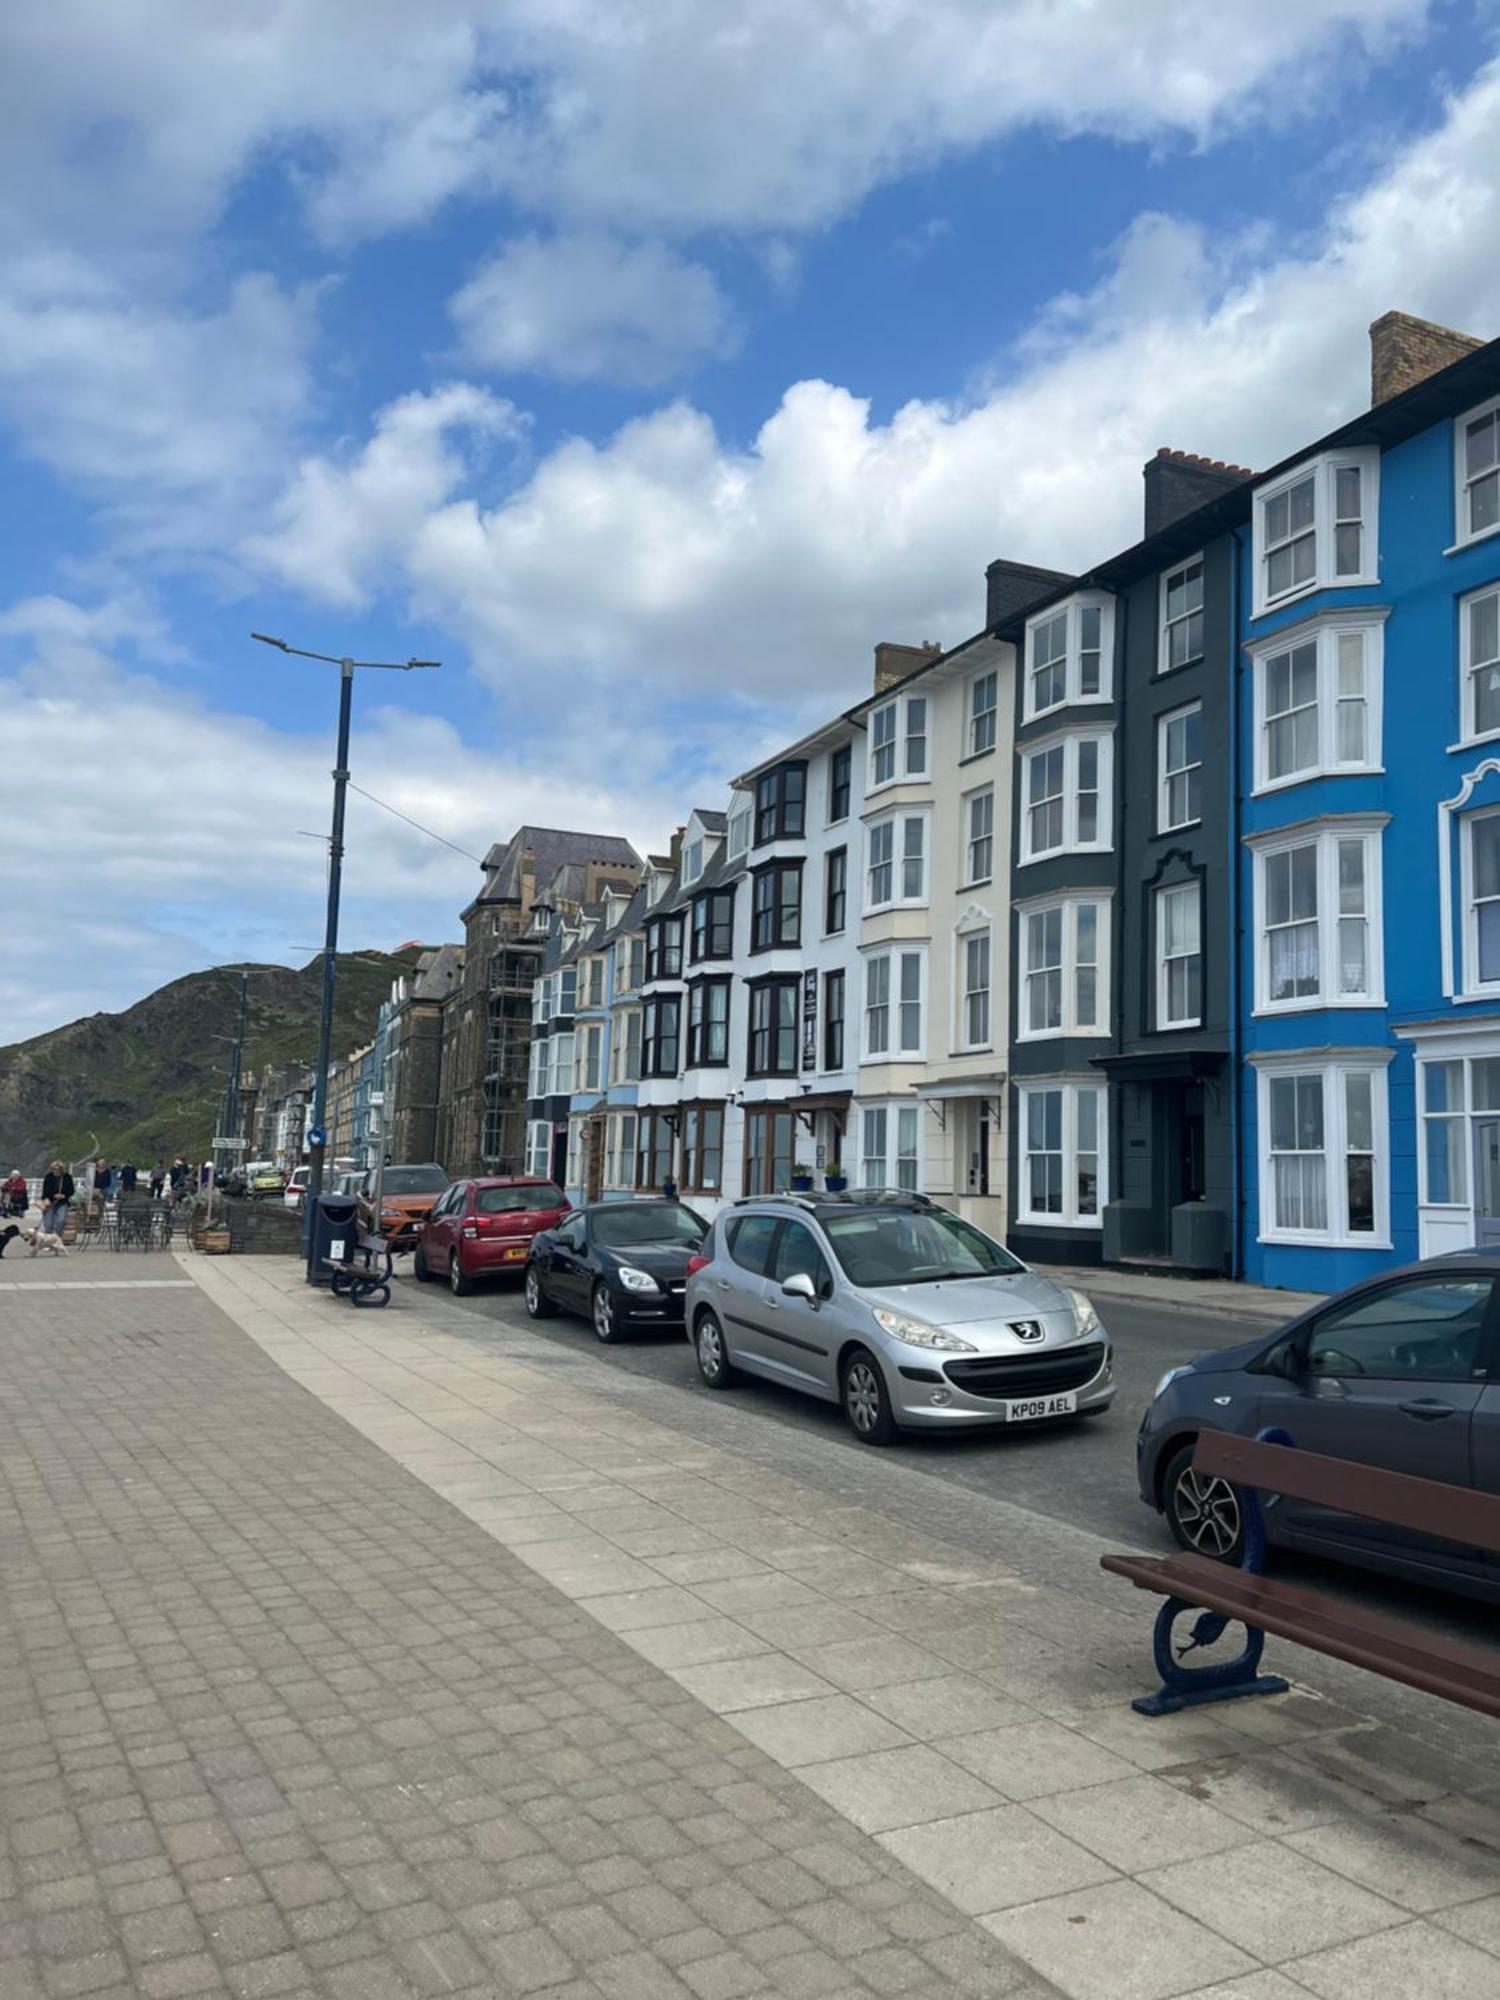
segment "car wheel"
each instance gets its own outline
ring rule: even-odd
[[[1163,1501],[1166,1520],[1177,1542],[1187,1551],[1236,1565],[1242,1561],[1245,1537],[1244,1513],[1236,1487],[1222,1479],[1193,1471],[1193,1445],[1187,1445],[1171,1458],[1163,1483]]]
[[[524,1281],[524,1298],[530,1318],[541,1319],[554,1316],[556,1308],[546,1294],[543,1287],[538,1266],[532,1262],[526,1269]]]
[[[415,1278],[421,1282],[428,1282],[433,1276],[427,1264],[423,1245],[419,1243],[415,1249],[413,1269]]]
[[[594,1285],[592,1296],[592,1323],[597,1337],[602,1343],[611,1344],[622,1338],[622,1330],[613,1298],[606,1284],[599,1282]]]
[[[463,1270],[457,1249],[450,1253],[449,1268],[449,1277],[450,1289],[455,1296],[469,1296],[474,1290],[474,1279]]]
[[[694,1343],[700,1373],[706,1386],[714,1390],[727,1390],[739,1380],[738,1372],[730,1362],[722,1327],[712,1312],[705,1312],[698,1322]]]
[[[856,1347],[847,1357],[841,1370],[841,1400],[847,1420],[861,1442],[874,1446],[883,1446],[895,1440],[898,1428],[891,1412],[888,1393],[878,1363],[866,1349]]]

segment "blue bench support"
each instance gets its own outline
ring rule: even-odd
[[[1251,1696],[1288,1692],[1289,1683],[1282,1676],[1259,1673],[1266,1635],[1259,1627],[1245,1625],[1246,1646],[1236,1658],[1209,1666],[1189,1667],[1181,1663],[1191,1651],[1215,1644],[1232,1621],[1224,1614],[1204,1610],[1185,1600],[1171,1596],[1162,1603],[1153,1628],[1153,1657],[1163,1685],[1155,1694],[1135,1699],[1130,1706],[1138,1713],[1154,1717],[1205,1704]],[[1258,1492],[1241,1489],[1246,1525],[1245,1550],[1241,1568],[1249,1574],[1263,1574],[1267,1545],[1264,1516]],[[1173,1631],[1179,1617],[1190,1612],[1198,1612],[1186,1643],[1174,1648]],[[1286,1431],[1275,1426],[1259,1432],[1256,1442],[1291,1446],[1293,1441]]]

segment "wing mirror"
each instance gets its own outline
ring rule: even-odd
[[[817,1294],[813,1279],[808,1274],[799,1272],[788,1277],[783,1283],[781,1289],[784,1296],[811,1304],[816,1302]]]
[[[1275,1349],[1269,1359],[1270,1372],[1286,1379],[1295,1380],[1307,1371],[1307,1342],[1305,1336],[1294,1336]]]

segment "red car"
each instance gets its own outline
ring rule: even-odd
[[[418,1280],[435,1280],[446,1273],[452,1292],[460,1296],[471,1294],[479,1277],[524,1272],[532,1238],[540,1231],[554,1228],[570,1210],[569,1202],[557,1185],[530,1175],[457,1180],[444,1192],[428,1216],[415,1250],[414,1271]]]

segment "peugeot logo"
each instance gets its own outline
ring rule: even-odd
[[[1010,1329],[1020,1341],[1031,1343],[1044,1339],[1044,1328],[1040,1321],[1028,1320],[1010,1323]]]

